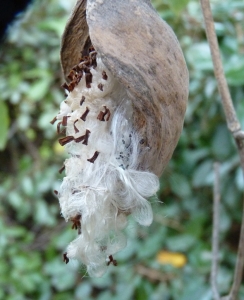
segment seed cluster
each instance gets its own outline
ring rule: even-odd
[[[70,72],[68,76],[70,82],[69,84],[65,83],[61,86],[69,92],[72,92],[79,83],[84,75],[85,77],[86,87],[91,89],[92,81],[92,77],[91,68],[96,69],[97,65],[97,53],[93,47],[89,47],[89,56],[82,57],[78,65],[75,66]],[[82,142],[83,145],[88,145],[88,141],[91,131],[87,128],[84,134],[76,138],[74,136],[70,135],[59,139],[60,146],[63,146],[73,141],[76,143]],[[97,116],[98,121],[109,121],[111,114],[110,109],[104,105],[104,111],[100,111]],[[76,134],[79,130],[76,124],[80,119],[85,122],[90,111],[89,107],[85,106],[87,107],[81,116],[73,122],[73,127]],[[57,133],[59,134],[64,133],[65,130],[61,130],[61,126],[66,127],[70,116],[66,115],[62,117],[62,121],[58,122],[57,127]],[[100,152],[96,150],[91,158],[87,159],[90,163],[94,163],[97,158]],[[102,79],[107,81],[108,77],[106,71],[102,71]],[[97,86],[102,92],[104,86],[101,82]],[[81,107],[85,101],[85,96],[82,96],[80,102]],[[58,120],[57,116],[49,123],[54,124]],[[64,167],[60,168],[60,173],[66,168]]]
[[[57,115],[50,123],[53,124],[57,121],[57,134],[66,134],[68,126],[73,128],[74,134],[69,134],[63,137],[58,140],[60,145],[64,146],[71,143],[80,143],[83,145],[87,146],[89,142],[89,138],[92,134],[90,129],[86,128],[84,134],[77,136],[80,132],[80,128],[79,123],[81,119],[85,123],[89,117],[90,110],[88,102],[79,118],[75,119],[72,116],[73,111],[69,109],[66,109],[65,113]],[[83,77],[85,78],[85,85],[87,89],[91,89],[93,84],[93,78],[92,69],[96,69],[97,65],[97,53],[92,46],[89,50],[89,56],[82,57],[78,65],[73,68],[68,75],[69,83],[65,83],[61,86],[69,93],[73,93]],[[98,112],[96,119],[102,122],[108,122],[111,116],[111,112],[107,105],[103,105],[103,109]],[[79,213],[68,219],[73,223],[72,228],[77,230],[79,236],[82,232],[82,215]],[[94,164],[98,157],[100,152],[96,150],[87,161]],[[115,266],[117,265],[117,261],[113,259],[113,255],[109,255],[107,265],[111,263]],[[86,102],[86,98],[83,94],[79,101],[79,110]],[[101,78],[107,82],[108,78],[107,72],[104,69],[101,73]],[[63,255],[63,259],[66,265],[69,261],[68,255],[66,251]],[[104,90],[104,85],[102,82],[97,84],[98,89],[103,92]],[[72,195],[82,192],[77,189],[72,189]],[[59,171],[60,175],[65,169],[65,165],[64,164]],[[74,157],[80,158],[80,155],[71,155]],[[54,193],[59,196],[59,192],[55,190]],[[106,251],[106,247],[103,247],[102,251]]]
[[[65,83],[61,86],[66,89],[71,93],[78,84],[83,76],[85,76],[86,86],[87,88],[91,88],[92,78],[91,67],[95,68],[97,67],[97,63],[96,59],[97,53],[93,47],[89,47],[89,56],[82,57],[79,64],[74,67],[70,72],[68,76],[68,78],[71,82],[69,84]]]
[[[71,71],[68,76],[69,82],[63,85],[68,96],[60,105],[60,110],[58,114],[51,122],[53,125],[57,121],[57,134],[62,135],[59,139],[60,145],[64,147],[69,156],[65,161],[58,173],[66,173],[58,190],[54,192],[59,200],[62,215],[66,221],[72,221],[72,229],[77,230],[78,235],[68,246],[66,251],[63,255],[64,263],[68,263],[70,259],[76,259],[87,266],[87,271],[90,276],[98,277],[103,275],[109,265],[117,265],[114,255],[126,246],[126,237],[124,231],[127,224],[127,216],[131,214],[137,222],[147,227],[152,221],[152,213],[151,206],[147,199],[155,194],[159,186],[159,181],[156,175],[140,169],[140,159],[141,151],[146,151],[140,146],[146,141],[135,130],[133,124],[134,106],[124,87],[108,69],[94,48],[90,48],[88,56],[82,58],[78,64]]]

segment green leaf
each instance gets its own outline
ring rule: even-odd
[[[189,197],[191,193],[191,189],[189,183],[189,181],[182,175],[174,173],[170,177],[170,186],[173,192],[178,196],[183,199]]]
[[[197,239],[194,236],[186,234],[180,234],[182,235],[172,236],[174,237],[169,237],[166,241],[167,248],[171,251],[180,251],[184,252],[189,250],[193,245],[197,243]]]
[[[143,244],[143,245],[144,246],[139,249],[138,250],[138,257],[141,259],[149,258],[155,256],[159,249],[160,249],[165,237],[165,228],[163,227],[161,228],[159,228],[155,234],[148,237],[147,238]]]
[[[202,187],[210,184],[209,181],[210,181],[209,179],[213,172],[213,162],[209,159],[207,160],[206,160],[200,164],[199,165],[196,169],[193,175],[193,183],[192,181],[193,187]]]
[[[204,213],[198,212],[199,213],[195,213],[195,214],[191,220],[186,224],[185,228],[185,232],[188,234],[197,238],[200,238],[204,230],[204,222],[206,221],[206,217]]]
[[[202,300],[210,300],[212,299],[211,295],[211,291],[209,287],[208,288],[201,277],[198,277],[196,278],[190,282],[185,287],[183,294],[181,297],[181,300],[197,299]]]
[[[210,50],[209,46],[207,42],[200,42],[202,43],[194,44],[189,47],[188,51],[186,52],[186,56],[193,69],[199,71],[211,71],[213,70],[213,66],[211,56]]]
[[[214,134],[212,142],[212,150],[217,160],[222,160],[227,158],[233,151],[233,147],[231,142],[232,142],[226,125],[219,125],[221,126],[217,126],[217,127]]]
[[[190,0],[168,0],[168,3],[171,9],[174,13],[179,14],[184,10],[187,5],[189,1]]]
[[[66,18],[61,18],[59,19],[49,19],[39,23],[39,28],[42,30],[49,30],[54,31],[60,38],[62,35],[67,21]]]
[[[226,72],[226,77],[229,84],[229,85],[234,86],[240,86],[244,84],[244,63],[240,63],[239,65],[233,66],[234,67]]]
[[[3,150],[5,147],[7,141],[7,137],[9,124],[9,118],[8,109],[5,103],[6,102],[0,101],[0,118],[1,122],[0,131],[0,150]]]
[[[27,95],[28,95],[28,97],[34,101],[37,101],[42,100],[50,88],[51,80],[51,78],[44,78],[40,80],[38,80],[34,83],[33,84],[30,88]]]
[[[244,84],[244,60],[243,55],[235,54],[234,54],[228,57],[227,57],[227,58],[224,64],[225,70],[225,74],[229,85],[235,86],[239,86]]]

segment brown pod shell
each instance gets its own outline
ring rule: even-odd
[[[80,53],[86,54],[91,43],[100,55],[104,64],[125,88],[128,96],[132,100],[134,108],[133,126],[142,138],[143,142],[141,146],[147,148],[147,154],[141,157],[139,168],[152,171],[159,176],[172,156],[182,130],[188,95],[189,76],[182,50],[174,33],[167,23],[163,21],[152,6],[149,0],[88,0],[86,1],[78,1],[65,30],[63,38],[61,53],[61,61],[65,77],[69,74],[71,68],[79,62]]]
[[[62,37],[60,59],[61,57],[61,64],[66,81],[69,82],[70,80],[68,76],[72,68],[80,62],[81,55],[85,48],[88,51],[89,46],[91,45],[86,17],[86,8],[87,0],[78,0],[75,6],[67,23]]]

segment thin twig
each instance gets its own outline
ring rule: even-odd
[[[215,162],[217,163],[214,163],[214,173],[215,177],[214,182],[214,195],[213,216],[213,221],[212,242],[212,257],[211,278],[211,284],[212,288],[213,296],[215,300],[219,300],[220,298],[217,285],[218,262],[219,256],[219,224],[220,202],[220,190],[219,169],[219,163]]]
[[[241,129],[240,123],[237,118],[224,73],[217,39],[215,30],[214,26],[214,22],[211,11],[209,0],[200,0],[204,17],[205,24],[206,28],[206,32],[210,47],[214,69],[215,76],[218,84],[218,88],[222,99],[223,106],[225,113],[226,117],[227,125],[233,136],[235,140],[238,150],[241,162],[241,166],[244,176],[244,133]],[[236,300],[240,286],[243,272],[244,260],[244,206],[243,204],[242,221],[241,230],[236,263],[233,283],[231,289],[230,293],[227,297],[221,298],[227,300]]]
[[[214,22],[209,1],[210,0],[200,0],[204,17],[206,28],[206,33],[210,47],[214,69],[215,76],[218,84],[218,88],[222,99],[228,127],[231,132],[238,132],[241,128],[240,124],[237,118],[236,113],[232,101],[223,69],[220,53],[217,39],[214,26]]]
[[[242,215],[242,219],[241,230],[238,248],[238,252],[237,257],[233,284],[231,289],[230,296],[229,300],[236,300],[242,279],[244,263],[244,204],[243,206]]]

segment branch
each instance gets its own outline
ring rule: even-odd
[[[215,163],[214,166],[214,173],[215,177],[214,182],[214,196],[213,217],[213,221],[212,242],[212,258],[211,279],[211,283],[213,294],[214,300],[220,300],[220,298],[217,286],[218,261],[219,257],[219,222],[220,200],[220,190],[219,169],[219,163]]]
[[[200,0],[204,17],[205,24],[206,28],[206,33],[210,47],[216,80],[217,80],[219,92],[221,96],[226,117],[227,123],[229,129],[232,133],[240,131],[241,127],[236,115],[236,113],[232,101],[223,69],[218,43],[216,35],[214,26],[214,22],[211,11],[209,0]]]
[[[200,0],[202,8],[206,29],[206,33],[209,43],[214,67],[214,71],[222,101],[223,106],[226,117],[227,125],[235,140],[238,150],[241,162],[241,166],[244,176],[244,133],[241,129],[240,123],[237,118],[224,73],[217,39],[214,26],[214,22],[211,11],[209,0]],[[244,206],[243,204],[242,221],[241,230],[239,242],[238,251],[233,282],[230,293],[227,297],[221,298],[227,300],[235,300],[238,294],[240,287],[243,272],[244,260]]]

